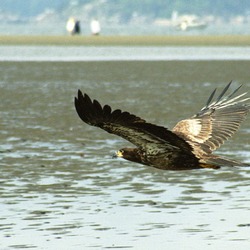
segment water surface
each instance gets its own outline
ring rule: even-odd
[[[83,124],[77,116],[73,106],[73,98],[79,88],[102,103],[108,103],[115,108],[121,108],[136,114],[151,122],[163,125],[171,128],[179,120],[193,115],[203,106],[210,92],[217,86],[220,90],[231,80],[235,80],[235,86],[243,82],[243,92],[250,89],[250,64],[249,60],[189,61],[128,61],[38,62],[0,61],[1,76],[0,81],[0,110],[1,114],[0,149],[1,184],[0,189],[0,235],[1,249],[19,249],[23,248],[36,249],[168,249],[248,249],[250,239],[250,170],[246,168],[223,168],[219,170],[200,170],[176,172],[159,170],[137,164],[110,158],[114,151],[130,144],[124,140],[93,127]],[[237,135],[220,149],[219,153],[226,156],[248,162],[250,158],[250,146],[249,141],[250,127],[248,118]]]

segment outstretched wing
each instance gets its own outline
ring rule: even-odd
[[[207,102],[206,106],[201,109],[198,113],[191,118],[178,122],[172,131],[186,140],[194,147],[194,151],[200,153],[210,153],[219,147],[235,133],[238,129],[241,123],[246,117],[250,109],[250,103],[248,102],[250,98],[241,98],[248,93],[244,93],[234,97],[235,93],[239,90],[241,86],[236,89],[230,94],[226,96],[225,95],[231,84],[231,81],[220,94],[215,101],[213,101],[216,90],[216,88],[212,93]]]
[[[86,123],[90,125],[98,127],[108,132],[119,136],[129,141],[138,147],[143,149],[149,153],[150,150],[162,151],[175,150],[179,150],[189,152],[191,155],[191,146],[181,138],[167,129],[163,127],[148,123],[144,120],[128,112],[123,112],[118,109],[112,111],[110,105],[105,105],[102,107],[98,101],[94,100],[92,101],[86,93],[84,96],[80,90],[78,92],[78,96],[75,100],[75,107],[78,114],[81,119]]]

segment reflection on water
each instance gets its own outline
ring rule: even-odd
[[[250,63],[246,61],[197,62],[193,61],[141,62],[88,62],[70,63],[56,62],[1,62],[0,96],[1,102],[0,162],[1,172],[0,200],[1,204],[0,219],[0,233],[1,249],[18,249],[22,248],[41,249],[103,249],[107,248],[142,249],[201,249],[218,249],[223,247],[247,249],[249,245],[250,203],[249,193],[250,170],[246,168],[224,168],[220,170],[198,170],[178,172],[163,171],[111,158],[114,151],[128,144],[119,138],[84,124],[78,118],[73,106],[73,98],[79,88],[100,101],[132,112],[150,121],[171,127],[179,120],[195,113],[204,104],[209,92],[216,86],[223,87],[231,78],[244,85],[244,91],[250,88]],[[223,146],[219,153],[244,161],[250,161],[249,148],[249,122],[245,122],[242,128],[233,141]]]

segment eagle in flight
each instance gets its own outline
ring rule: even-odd
[[[216,169],[222,166],[250,166],[249,164],[229,159],[213,154],[213,151],[217,149],[237,131],[241,123],[246,117],[250,109],[250,97],[245,98],[246,93],[234,96],[241,86],[240,86],[229,94],[225,95],[231,85],[231,81],[215,99],[216,88],[211,94],[205,106],[196,114],[190,118],[179,121],[172,130],[147,122],[143,119],[126,111],[122,111],[119,109],[112,110],[108,104],[103,106],[96,100],[92,101],[88,95],[78,90],[78,97],[75,98],[75,108],[80,118],[87,124],[98,127],[108,132],[119,136],[127,140],[137,147],[132,148],[123,148],[116,152],[116,157],[120,157],[130,161],[146,165],[165,170],[184,170],[204,168],[211,168]]]

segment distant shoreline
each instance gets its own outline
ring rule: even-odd
[[[250,46],[250,35],[218,35],[182,36],[166,36],[168,35],[160,36],[107,36],[103,35],[97,36],[59,36],[23,35],[0,35],[0,46],[14,45],[25,45],[54,46]]]

